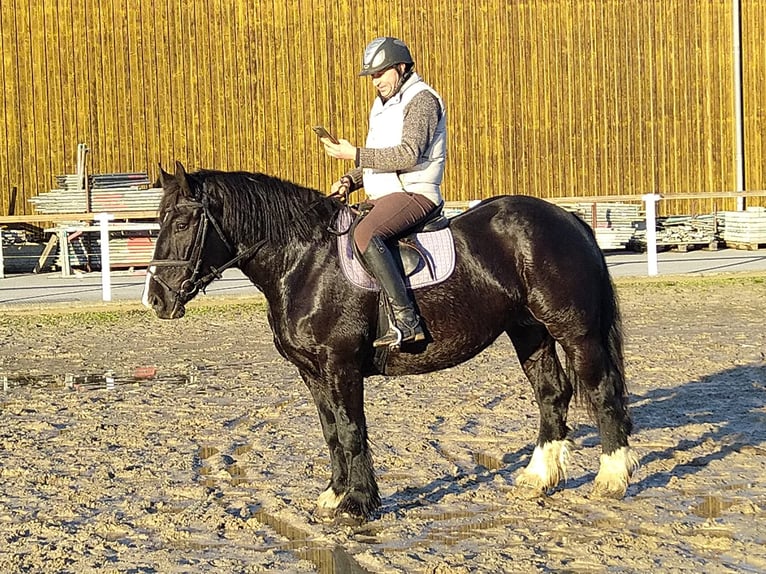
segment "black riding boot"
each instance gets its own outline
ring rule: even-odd
[[[387,245],[379,237],[373,237],[363,255],[364,261],[369,270],[378,281],[389,302],[393,315],[389,322],[389,328],[386,333],[374,341],[373,347],[398,346],[404,342],[412,342],[424,340],[425,336],[419,318],[409,297],[403,277]]]

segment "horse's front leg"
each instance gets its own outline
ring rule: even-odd
[[[317,503],[317,513],[323,517],[333,512],[336,517],[364,520],[381,504],[369,446],[363,402],[363,379],[360,374],[347,374],[331,374],[310,381],[305,377],[318,408],[325,438],[329,448],[332,467],[332,477],[327,489],[319,497]]]
[[[306,373],[301,373],[302,377],[312,394],[313,399],[318,411],[324,438],[329,450],[331,465],[331,477],[327,489],[318,497],[315,514],[320,518],[333,517],[338,506],[343,499],[348,478],[348,471],[342,447],[338,439],[337,428],[334,409],[327,399],[328,395],[325,388],[317,380]]]

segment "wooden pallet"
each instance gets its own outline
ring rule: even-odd
[[[725,243],[727,248],[742,250],[758,250],[762,248],[766,248],[766,243],[734,241],[727,240]]]
[[[668,251],[685,252],[700,249],[711,251],[717,251],[721,243],[716,239],[709,241],[680,241],[676,242],[658,241],[656,245],[658,251]],[[633,239],[627,245],[628,249],[639,252],[645,252],[647,248],[645,241]]]
[[[711,251],[718,251],[720,243],[717,239],[709,242],[680,242],[672,244],[668,244],[671,250],[681,252],[685,252],[693,250],[700,249]]]

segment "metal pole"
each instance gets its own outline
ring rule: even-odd
[[[66,278],[71,275],[71,267],[69,255],[69,244],[67,228],[62,226],[58,228],[57,234],[59,235],[59,258],[61,267],[62,277]]]
[[[656,202],[660,200],[661,196],[657,194],[646,194],[641,197],[646,205],[645,211],[646,213],[646,238],[647,260],[647,273],[649,277],[658,275],[657,239],[656,232]]]
[[[742,63],[741,34],[741,0],[732,0],[732,21],[734,92],[735,138],[736,182],[736,191],[741,192],[745,190],[744,140],[742,88]],[[737,197],[737,211],[745,210],[745,197]]]

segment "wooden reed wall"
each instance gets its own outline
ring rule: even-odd
[[[12,187],[18,187],[16,214],[33,212],[27,199],[54,186],[54,175],[74,172],[77,142],[88,144],[90,172],[147,171],[154,178],[158,161],[169,167],[176,158],[190,169],[206,168],[259,170],[324,190],[348,166],[324,156],[310,126],[318,122],[354,142],[363,142],[373,92],[369,80],[356,77],[365,44],[376,35],[398,35],[410,43],[420,73],[441,92],[449,108],[450,154],[444,188],[448,200],[465,200],[506,193],[551,197],[626,194],[729,191],[735,189],[734,114],[730,0],[520,0],[508,1],[412,0],[392,2],[348,0],[2,0],[0,7],[0,215],[8,214]],[[747,189],[766,189],[766,0],[743,0]],[[663,202],[660,207],[669,213],[709,212],[714,208],[734,208],[733,200]]]
[[[745,150],[746,165],[745,176],[746,188],[754,190],[766,190],[766,0],[742,0],[742,37],[744,90],[743,95]],[[760,205],[766,205],[763,201]]]

